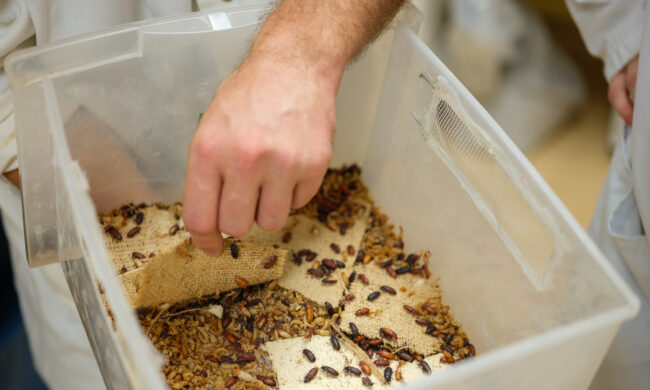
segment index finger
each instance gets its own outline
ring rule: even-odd
[[[186,227],[192,236],[195,245],[208,254],[218,254],[222,248],[222,237],[218,225],[218,207],[222,180],[217,168],[208,162],[212,159],[204,145],[199,145],[193,140],[190,150],[187,164],[183,205],[183,219]]]

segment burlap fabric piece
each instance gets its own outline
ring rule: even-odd
[[[267,233],[256,227],[243,240],[262,246],[270,246],[276,244],[285,249],[291,250],[296,253],[303,249],[308,249],[318,254],[315,260],[320,262],[325,258],[339,260],[345,264],[345,268],[340,268],[333,272],[330,278],[336,280],[336,284],[323,284],[321,280],[308,274],[307,270],[312,267],[313,262],[303,261],[300,266],[290,259],[286,262],[283,275],[278,281],[280,286],[300,293],[312,300],[322,304],[327,301],[336,306],[345,289],[341,275],[343,271],[348,277],[351,273],[355,257],[347,254],[347,245],[351,245],[356,253],[360,245],[366,226],[366,216],[356,219],[354,225],[346,230],[344,235],[329,229],[316,219],[310,218],[303,215],[295,215],[290,218],[285,228],[273,233]],[[286,244],[281,239],[287,231],[291,231],[291,238]],[[340,248],[341,252],[337,253],[329,246],[335,242]]]
[[[115,227],[121,234],[122,240],[118,241],[109,234],[105,233],[105,243],[113,265],[116,272],[130,271],[138,268],[137,263],[145,264],[160,254],[171,252],[191,236],[185,231],[182,219],[176,219],[176,215],[181,215],[181,206],[172,206],[167,209],[160,209],[154,206],[138,210],[143,213],[142,223],[138,225],[134,217],[125,219],[120,215],[115,217],[109,216],[103,217],[104,226],[110,225]],[[140,226],[140,231],[132,237],[128,238],[128,232],[137,227]],[[143,254],[146,258],[137,260],[133,257],[133,251]],[[176,224],[180,227],[174,235],[170,234],[170,229]],[[150,258],[150,254],[155,254]]]
[[[387,327],[397,333],[397,340],[383,340],[388,344],[395,348],[407,347],[426,356],[440,351],[441,340],[426,334],[423,327],[415,323],[416,317],[404,309],[403,305],[417,306],[432,297],[440,297],[440,292],[433,277],[428,280],[419,275],[405,274],[393,279],[384,269],[372,263],[366,265],[358,264],[354,267],[357,273],[366,275],[369,280],[369,285],[362,284],[358,277],[350,287],[350,292],[356,296],[354,300],[346,304],[346,310],[342,312],[341,325],[342,330],[350,332],[348,323],[353,322],[358,328],[360,333],[370,337],[381,337],[378,330],[382,327]],[[356,316],[355,311],[365,307],[371,309],[371,314],[367,316]],[[396,289],[396,295],[391,295],[379,289],[383,284]],[[367,296],[375,291],[380,291],[380,296],[373,301],[368,301]],[[403,287],[405,292],[400,291]]]
[[[226,249],[216,256],[209,256],[193,245],[180,245],[174,251],[160,255],[141,268],[121,275],[129,300],[134,307],[150,307],[165,303],[183,302],[206,295],[225,291],[240,287],[236,281],[238,277],[249,285],[254,285],[280,278],[288,251],[269,247],[261,247],[247,243],[237,242],[239,254],[237,259],[233,258],[229,249]],[[276,263],[271,269],[265,269],[264,265],[274,256],[279,257]],[[229,248],[230,244],[237,241],[234,239],[227,239],[223,241],[225,248]]]
[[[329,337],[321,336],[314,336],[310,339],[299,338],[280,340],[266,343],[262,347],[269,355],[276,373],[279,389],[307,389],[318,390],[351,389],[368,389],[361,383],[361,378],[344,371],[344,367],[351,366],[359,369],[359,357],[343,343],[339,351],[333,350]],[[403,379],[400,383],[409,383],[421,378],[425,375],[418,363],[405,363],[400,369]],[[424,358],[433,372],[447,369],[452,366],[440,363],[441,353]],[[319,367],[317,375],[311,382],[304,384],[304,377],[312,367]],[[373,388],[388,388],[382,377],[372,376]],[[320,368],[324,365],[331,367],[338,371],[339,377],[332,377]],[[313,352],[316,358],[314,363],[310,362],[301,351],[306,348]],[[398,366],[398,361],[391,361],[391,367],[394,373]],[[393,376],[392,384],[398,383]]]
[[[128,237],[127,233],[137,225],[134,218],[124,220],[121,216],[105,218],[105,222],[119,229],[123,240],[117,241],[106,232],[106,243],[115,268],[119,273],[132,307],[150,307],[165,303],[177,303],[239,287],[235,278],[241,278],[250,286],[279,278],[282,274],[287,255],[287,250],[259,246],[230,239],[224,240],[224,250],[218,256],[208,256],[190,242],[189,233],[182,228],[182,221],[174,216],[180,213],[180,208],[159,209],[154,206],[140,210],[144,215],[139,232],[132,237]],[[230,247],[232,243],[236,243],[239,253],[237,259],[233,258]],[[275,255],[279,260],[267,270],[265,265]],[[134,258],[133,251],[147,256],[143,259]],[[178,231],[169,230],[175,225],[179,226]],[[149,253],[154,253],[154,257],[149,257]]]

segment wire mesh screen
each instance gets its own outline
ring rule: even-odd
[[[526,195],[524,186],[508,174],[506,163],[499,160],[495,145],[489,142],[480,128],[463,109],[454,96],[453,92],[448,90],[442,77],[432,84],[426,77],[421,76],[433,90],[433,96],[424,129],[425,136],[439,155],[461,182],[478,207],[492,225],[521,265],[525,274],[541,290],[550,283],[550,277],[547,271],[558,251],[559,246],[543,222],[543,215],[538,215],[531,205],[532,199]]]

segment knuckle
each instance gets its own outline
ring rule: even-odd
[[[264,145],[257,140],[253,139],[248,140],[242,140],[236,148],[237,152],[236,160],[240,169],[244,171],[250,171],[255,168],[266,153]]]
[[[216,141],[216,137],[201,136],[196,138],[193,142],[191,151],[197,156],[200,161],[208,161],[218,154],[218,144]]]

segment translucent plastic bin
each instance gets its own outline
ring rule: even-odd
[[[405,226],[405,240],[411,249],[430,248],[432,252],[431,270],[439,277],[444,297],[476,346],[480,356],[406,386],[410,389],[484,388],[495,389],[586,389],[621,323],[639,310],[636,298],[512,142],[452,74],[415,36],[420,14],[411,6],[405,8],[392,28],[345,74],[337,102],[337,131],[333,166],[352,161],[363,165],[363,175],[377,203],[397,223]],[[182,198],[186,151],[200,112],[207,106],[217,86],[240,62],[268,7],[226,5],[221,11],[188,15],[133,24],[13,54],[5,64],[16,98],[25,226],[29,260],[34,265],[60,260],[109,389],[165,389],[159,373],[161,360],[143,334],[110,267],[96,215],[128,201],[176,201]],[[113,310],[116,331],[106,313],[96,287],[99,279]]]

